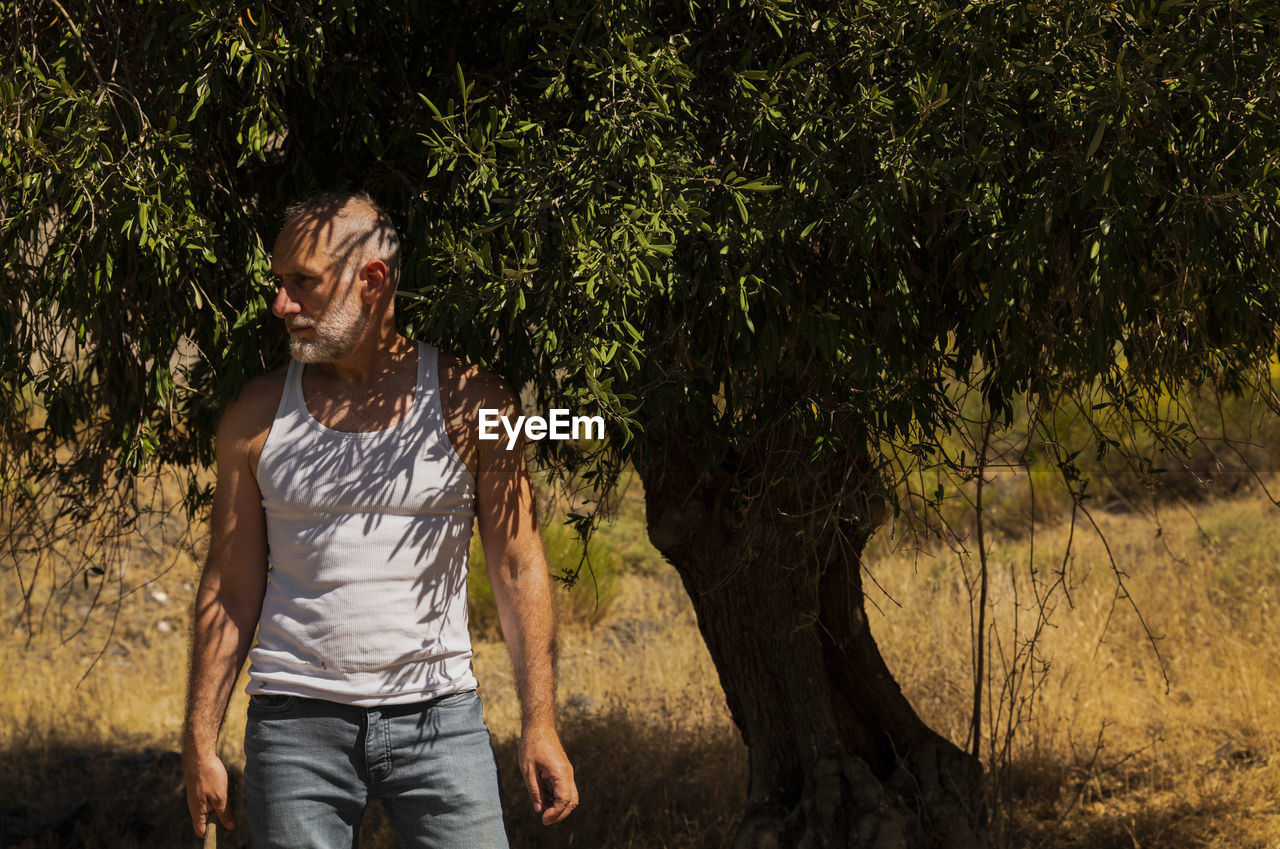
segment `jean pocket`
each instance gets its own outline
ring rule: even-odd
[[[428,706],[432,708],[443,707],[449,707],[469,704],[478,698],[476,689],[471,689],[451,694],[448,694],[429,701]]]
[[[298,697],[291,695],[269,694],[250,694],[247,711],[258,716],[279,715],[287,712],[298,702]]]

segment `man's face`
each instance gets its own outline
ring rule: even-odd
[[[277,240],[272,257],[272,270],[281,283],[271,311],[285,322],[290,334],[290,354],[303,363],[332,362],[352,349],[367,326],[370,316],[362,307],[354,268],[358,265],[336,260],[328,254],[325,232],[303,224],[287,228]]]

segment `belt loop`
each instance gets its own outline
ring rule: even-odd
[[[385,751],[386,775],[389,779],[394,769],[391,734],[391,723],[385,715],[381,717],[384,746]]]

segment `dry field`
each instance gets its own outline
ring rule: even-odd
[[[1140,516],[1095,514],[1101,536],[1080,516],[1068,551],[1069,524],[1040,528],[1033,539],[996,541],[988,550],[992,679],[984,703],[983,757],[991,765],[999,840],[1011,847],[1127,849],[1278,849],[1280,839],[1280,627],[1274,614],[1280,602],[1280,509],[1257,494],[1184,511],[1165,507],[1159,524]],[[628,520],[609,537],[627,542],[629,568],[607,613],[596,625],[566,624],[561,633],[560,694],[564,738],[577,769],[583,804],[567,823],[545,830],[533,818],[513,767],[518,716],[505,649],[499,641],[478,640],[475,664],[504,777],[513,846],[645,848],[728,846],[745,781],[745,758],[679,582],[669,568],[642,552],[634,492]],[[17,631],[5,635],[0,690],[0,846],[195,846],[186,819],[176,750],[182,716],[188,610],[198,569],[190,554],[138,552],[107,569],[114,585],[131,589],[110,638],[107,621],[95,621],[82,635],[61,644],[50,630],[29,642]],[[871,590],[872,618],[889,664],[927,721],[957,742],[967,736],[973,689],[968,566],[950,550],[916,551],[884,530],[867,562],[882,590]],[[229,712],[221,745],[228,764],[241,765],[245,696],[238,693]],[[393,846],[375,809],[366,820],[363,846]],[[1053,608],[1033,647],[1028,640],[1038,625],[1036,593]],[[223,835],[222,845],[243,845],[244,828]],[[86,603],[90,590],[76,589],[66,611]],[[172,568],[149,584],[142,581],[171,558]],[[8,609],[16,604],[14,587],[5,586]],[[1110,558],[1125,575],[1120,589]]]

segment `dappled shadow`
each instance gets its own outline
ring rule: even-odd
[[[1081,769],[1033,758],[1015,762],[1009,772],[1012,800],[997,827],[1013,847],[1054,849],[1201,849],[1210,845],[1240,849],[1271,849],[1271,843],[1250,841],[1243,832],[1249,828],[1240,806],[1240,796],[1258,780],[1256,770],[1266,766],[1265,759],[1255,762],[1202,767],[1200,773],[1216,771],[1220,780],[1209,793],[1190,774],[1140,767],[1103,774],[1080,775]]]
[[[562,723],[562,740],[573,762],[582,805],[565,822],[546,828],[533,812],[517,766],[517,739],[494,739],[494,747],[499,766],[507,828],[512,849],[524,847],[580,847],[696,849],[721,849],[731,838],[746,792],[746,752],[732,731],[682,728],[667,718],[642,720],[617,709],[599,713],[568,712]],[[397,844],[378,806],[370,806],[361,836],[362,849],[393,849]]]
[[[582,806],[562,824],[544,828],[533,814],[517,768],[516,739],[494,740],[512,849],[595,846],[616,849],[720,849],[731,842],[746,792],[746,750],[729,729],[682,728],[674,718],[640,719],[617,709],[596,713],[566,712],[562,737],[575,766]],[[198,847],[187,813],[179,754],[140,743],[132,747],[51,743],[11,748],[0,755],[0,848],[31,849]],[[1153,772],[1147,785],[1138,776],[1104,797],[1055,815],[1076,790],[1063,767],[1042,763],[1018,770],[1014,778],[1017,813],[1009,844],[1017,849],[1155,849],[1230,846],[1234,849],[1267,849],[1264,845],[1234,839],[1227,829],[1238,809],[1228,793],[1192,798],[1173,792],[1153,792],[1165,780]],[[398,846],[376,799],[367,809],[359,844],[364,849],[391,849]],[[250,839],[243,811],[243,783],[239,769],[230,769],[238,829],[219,833],[219,847],[245,847]]]
[[[134,847],[141,849],[203,845],[193,832],[187,808],[180,754],[139,743],[136,747],[57,743],[13,747],[0,753],[0,846],[12,849],[60,849]],[[219,833],[219,847],[243,847],[249,843],[242,810],[242,776],[233,766],[229,770],[239,826],[235,831]]]
[[[1048,849],[1197,849],[1215,845],[1229,846],[1233,849],[1271,849],[1268,845],[1239,842],[1224,835],[1222,823],[1237,811],[1223,801],[1191,801],[1179,799],[1166,803],[1149,805],[1130,810],[1118,809],[1087,816],[1078,814],[1066,820],[1022,824],[1016,831],[1013,845],[1017,847],[1042,847]]]
[[[271,563],[307,564],[303,572],[271,568],[259,643],[250,655],[257,671],[295,673],[299,652],[323,662],[320,670],[305,670],[308,677],[364,676],[382,692],[427,688],[464,673],[470,655],[466,651],[465,571],[458,567],[467,555],[476,505],[473,478],[452,447],[442,415],[436,348],[419,344],[412,402],[392,427],[368,432],[342,432],[324,426],[309,412],[294,363],[277,420],[259,463],[258,478],[267,515]],[[273,621],[275,611],[287,612]]]
[[[746,795],[746,751],[734,730],[685,728],[675,716],[641,719],[616,709],[598,714],[570,714],[563,723],[562,739],[573,763],[581,801],[579,807],[565,822],[545,828],[532,811],[517,765],[517,739],[494,741],[503,784],[506,819],[513,847],[603,846],[614,847],[722,847],[732,838]]]
[[[564,823],[545,828],[531,811],[517,766],[517,739],[494,740],[503,789],[507,828],[513,849],[553,849],[592,846],[614,849],[723,849],[731,844],[746,801],[747,751],[733,730],[682,727],[678,717],[639,718],[617,708],[599,712],[566,711],[561,735],[574,765],[582,804]],[[1231,792],[1194,799],[1155,786],[1178,781],[1180,776],[1139,772],[1111,790],[1116,795],[1090,803],[1088,811],[1068,803],[1080,789],[1066,765],[1040,761],[1014,767],[1015,826],[1005,833],[1010,849],[1183,849],[1219,846],[1235,849],[1271,849],[1263,845],[1234,839],[1230,832],[1239,804],[1229,798]],[[371,807],[360,844],[363,849],[391,849],[397,845],[380,812]]]
[[[314,696],[430,694],[470,676],[465,564],[477,505],[475,480],[455,449],[449,433],[465,412],[466,449],[471,446],[471,402],[452,396],[454,380],[441,380],[441,358],[433,345],[383,350],[389,359],[358,393],[344,390],[322,364],[307,368],[297,358],[290,361],[281,403],[256,470],[267,519],[270,570],[257,643],[249,654],[255,678],[281,687],[302,686]],[[345,280],[375,260],[384,262],[387,286],[377,291],[374,318],[389,316],[400,263],[400,244],[391,220],[369,198],[340,192],[317,195],[288,212],[289,221],[276,243],[271,265],[287,297],[306,302],[306,279]],[[518,526],[521,480],[510,460],[493,465],[504,486],[488,486],[487,525],[511,532]],[[330,301],[294,310],[282,299],[278,311],[293,330],[318,330],[333,304],[334,289],[322,295]],[[294,355],[306,360],[309,342],[297,337]],[[406,380],[410,355],[416,364],[412,393]]]

